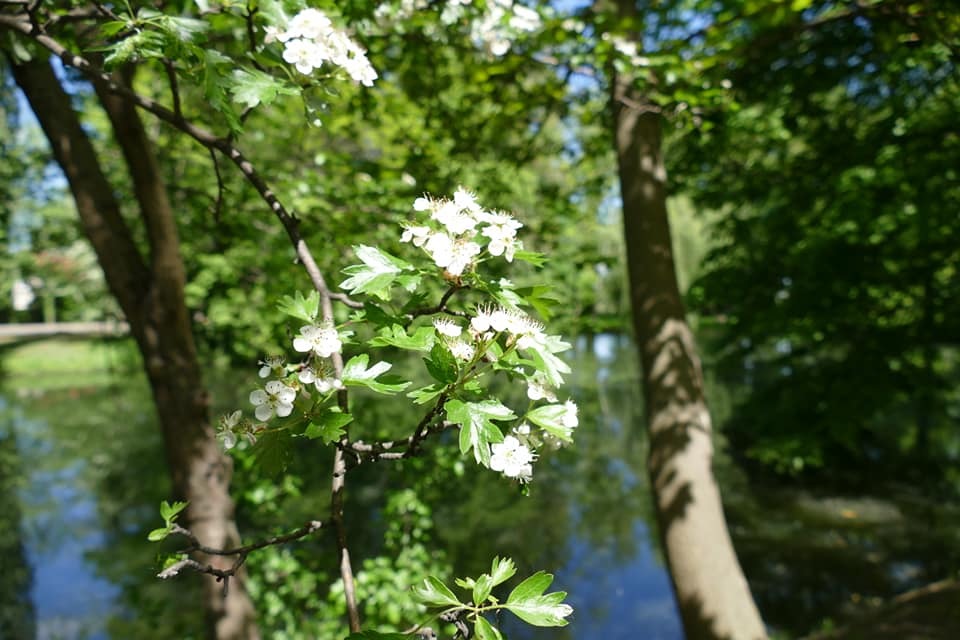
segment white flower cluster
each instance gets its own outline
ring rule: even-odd
[[[416,212],[429,212],[431,220],[440,225],[442,229],[436,229],[428,225],[412,225],[406,227],[401,237],[401,242],[410,242],[426,251],[438,266],[452,276],[461,276],[483,250],[482,243],[486,243],[486,250],[492,256],[503,256],[509,263],[513,260],[516,250],[523,247],[516,239],[517,232],[523,225],[508,213],[482,209],[474,195],[461,187],[457,189],[452,200],[421,197],[415,200],[413,207]]]
[[[283,59],[294,66],[300,73],[308,75],[328,62],[343,68],[353,80],[369,88],[378,76],[366,56],[366,52],[342,30],[336,29],[328,16],[318,9],[308,8],[295,15],[284,29],[273,26],[266,27],[265,43],[278,41],[284,44]]]
[[[343,382],[327,371],[328,367],[319,360],[341,352],[342,344],[339,332],[332,326],[307,325],[302,327],[299,334],[292,340],[295,351],[308,354],[308,361],[300,364],[288,365],[282,356],[269,356],[258,362],[260,378],[275,378],[266,382],[263,388],[258,388],[249,393],[249,401],[253,405],[256,419],[262,423],[275,416],[283,418],[291,415],[298,393],[304,389],[303,385],[314,385],[320,393],[326,394],[343,388]],[[229,450],[237,444],[239,435],[245,436],[251,444],[255,443],[257,433],[266,427],[242,419],[241,410],[220,418],[217,435],[224,448]],[[297,380],[290,379],[289,373],[297,371]]]
[[[545,332],[542,324],[519,310],[487,305],[478,307],[467,324],[468,341],[464,339],[464,328],[453,318],[435,318],[432,323],[437,334],[457,360],[473,363],[478,353],[485,353],[487,348],[498,336],[506,335],[505,346],[523,350],[540,351],[546,349],[550,338]],[[523,483],[532,481],[532,463],[538,458],[534,448],[543,445],[558,449],[568,441],[546,431],[535,434],[528,423],[523,422],[500,442],[490,445],[490,468]],[[579,425],[578,406],[570,399],[560,405],[554,390],[543,373],[535,372],[527,378],[527,396],[532,401],[544,400],[551,404],[545,407],[553,419],[553,429],[568,434]]]
[[[501,472],[504,476],[517,479],[523,482],[529,482],[532,478],[532,463],[537,457],[530,448],[513,435],[507,435],[501,443],[491,444],[491,451],[490,468],[495,471]]]

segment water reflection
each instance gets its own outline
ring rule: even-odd
[[[671,640],[682,636],[666,573],[655,546],[652,510],[646,481],[642,410],[632,347],[620,338],[602,337],[577,341],[570,392],[582,408],[576,448],[544,456],[527,499],[510,494],[503,479],[467,464],[462,473],[431,449],[425,457],[390,469],[362,467],[352,476],[348,497],[357,564],[384,552],[384,495],[392,488],[414,484],[421,500],[432,507],[434,545],[443,548],[456,576],[486,571],[494,554],[514,556],[523,574],[545,568],[557,574],[553,588],[567,590],[576,611],[569,628],[540,630],[503,621],[512,639],[633,640],[642,629],[644,638]],[[110,385],[49,389],[18,398],[18,382],[8,383],[0,433],[16,434],[20,465],[28,481],[17,493],[23,511],[20,529],[34,581],[29,590],[39,638],[201,638],[203,624],[196,606],[199,581],[187,576],[169,583],[155,580],[154,548],[145,542],[145,533],[156,524],[156,505],[168,495],[159,437],[145,383],[135,375],[118,374]],[[825,499],[813,492],[756,487],[723,458],[718,467],[735,542],[766,621],[788,637],[807,632],[856,601],[890,594],[955,572],[960,541],[958,510],[906,490],[878,500],[867,497]],[[328,480],[315,452],[298,452],[291,464],[303,483],[290,480],[281,491],[264,496],[264,485],[238,481],[243,531],[255,536],[279,521],[293,526],[326,510]],[[224,408],[242,405],[250,377],[247,373],[217,376],[215,399]],[[317,539],[298,546],[313,571],[334,575],[327,541]],[[381,425],[386,437],[391,425],[410,422],[398,409],[364,405],[365,424]],[[309,617],[318,599],[308,590],[294,618]],[[523,392],[504,384],[501,397]],[[4,575],[13,560],[4,555]]]

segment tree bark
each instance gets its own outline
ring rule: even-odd
[[[642,366],[643,387],[649,435],[649,471],[660,534],[687,639],[734,639],[753,640],[767,636],[729,537],[717,484],[712,471],[711,422],[705,399],[701,366],[677,284],[666,205],[666,174],[662,155],[660,114],[634,89],[630,78],[614,73],[611,82],[615,140],[623,207],[623,217],[634,331]]]
[[[189,501],[186,524],[204,545],[225,549],[240,544],[229,493],[231,466],[217,444],[209,419],[208,398],[203,384],[184,296],[185,273],[174,216],[154,153],[135,107],[97,88],[130,174],[149,244],[149,263],[143,258],[124,219],[110,183],[67,95],[47,61],[37,60],[13,67],[13,77],[28,98],[70,186],[84,230],[93,246],[110,289],[124,311],[142,356],[159,416],[174,494]],[[212,576],[204,575],[205,602],[211,638],[245,640],[260,638],[254,620],[254,611],[241,574],[231,581],[227,595]],[[219,557],[198,557],[198,561],[227,569],[231,560]]]

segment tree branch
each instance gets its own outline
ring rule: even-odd
[[[229,580],[236,575],[251,552],[268,547],[283,544],[303,538],[321,529],[323,524],[319,521],[310,521],[298,529],[291,532],[232,549],[218,549],[203,545],[191,531],[174,523],[170,532],[187,537],[191,544],[180,552],[186,554],[199,553],[212,556],[237,556],[232,565],[226,569],[221,569],[208,564],[201,563],[188,557],[176,562],[159,573],[158,578],[167,579],[175,576],[185,569],[190,569],[199,573],[211,575],[223,584],[223,597],[227,596],[229,589]]]

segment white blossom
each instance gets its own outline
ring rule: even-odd
[[[318,46],[315,42],[299,38],[295,38],[286,42],[285,48],[283,54],[283,59],[287,62],[294,65],[297,70],[304,75],[308,75],[315,69],[319,68],[328,57],[327,53],[323,47]]]
[[[334,353],[340,353],[342,346],[337,329],[330,327],[325,328],[313,325],[302,327],[300,335],[294,338],[293,343],[294,349],[299,352],[313,352],[322,357],[328,357]]]
[[[527,381],[528,386],[527,395],[529,399],[534,401],[541,400],[546,400],[550,402],[557,402],[557,397],[551,388],[547,383],[544,376],[538,372],[532,378]]]
[[[490,307],[478,307],[476,314],[471,320],[471,329],[478,334],[483,333],[489,330],[500,332],[507,330],[511,320],[511,313],[501,307],[494,308]]]
[[[481,249],[477,243],[465,240],[458,240],[445,233],[433,233],[425,243],[424,248],[431,256],[437,266],[443,268],[452,275],[460,276],[471,263],[474,257],[480,253]]]
[[[571,400],[567,400],[564,404],[565,411],[560,418],[562,425],[570,430],[577,427],[579,423],[578,416],[578,406]]]
[[[235,431],[240,422],[242,414],[242,410],[238,410],[230,414],[221,416],[218,427],[217,436],[225,450],[230,450],[237,444],[237,435]]]
[[[281,356],[269,356],[258,362],[260,366],[258,373],[260,378],[266,378],[271,375],[280,376],[285,372],[285,359]]]
[[[431,217],[444,225],[449,233],[456,235],[460,235],[474,230],[478,223],[477,219],[470,210],[463,207],[455,201],[442,201],[434,206]]]
[[[475,350],[472,345],[462,340],[457,340],[448,344],[449,349],[456,359],[461,361],[468,362],[472,360],[475,354]]]
[[[447,337],[456,338],[460,336],[462,331],[461,327],[451,320],[444,318],[438,318],[433,320],[433,324],[438,333]]]
[[[491,451],[490,468],[501,473],[507,477],[516,478],[523,482],[529,482],[532,477],[532,463],[536,458],[535,454],[525,445],[521,443],[519,439],[512,435],[507,435],[502,442],[491,445]]]
[[[249,401],[256,407],[255,414],[257,419],[263,421],[269,420],[275,414],[279,417],[285,417],[290,415],[293,409],[293,403],[296,397],[296,391],[278,380],[266,382],[264,389],[257,389],[250,393]]]
[[[489,224],[481,230],[481,234],[490,239],[487,249],[490,254],[496,256],[503,255],[508,262],[512,262],[517,244],[516,239],[517,232],[523,225],[512,216],[502,212],[489,212],[484,215],[484,222]]]
[[[288,36],[292,38],[297,37],[314,40],[318,40],[329,35],[334,31],[333,26],[329,18],[322,12],[313,8],[309,8],[301,11],[291,19],[288,25],[287,32]]]
[[[334,390],[344,389],[344,386],[341,380],[322,371],[318,372],[313,367],[304,367],[298,374],[298,379],[304,384],[313,384],[320,393],[328,393]]]
[[[413,245],[417,247],[423,247],[430,235],[431,231],[430,227],[424,226],[407,226],[404,230],[401,236],[401,242],[412,242]]]
[[[279,30],[275,25],[266,26],[264,42],[268,44],[275,41],[284,43],[283,59],[294,66],[300,73],[308,75],[328,61],[344,69],[353,80],[365,86],[372,86],[378,75],[366,56],[366,52],[345,32],[334,27],[328,16],[318,9],[308,8],[295,15],[284,30]]]
[[[424,196],[422,196],[417,198],[414,202],[413,207],[415,211],[421,212],[430,210],[434,207],[433,202],[431,198]]]
[[[454,193],[454,197],[453,201],[460,209],[465,210],[471,213],[476,214],[482,210],[477,200],[475,194],[460,186]]]

